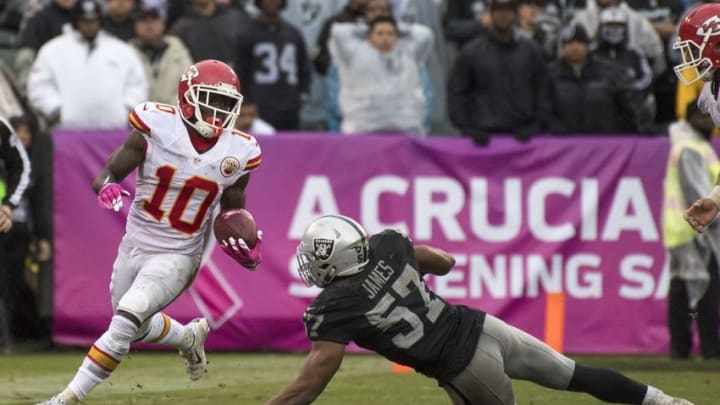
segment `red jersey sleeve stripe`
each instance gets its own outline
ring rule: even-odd
[[[249,160],[246,165],[244,170],[249,170],[253,169],[257,167],[261,164],[262,160],[262,156],[258,154],[258,156],[254,158]]]
[[[132,111],[129,115],[129,121],[132,126],[139,131],[140,131],[146,134],[150,135],[150,129],[140,118],[135,111]]]

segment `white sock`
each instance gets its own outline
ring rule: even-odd
[[[142,342],[165,344],[176,346],[180,344],[183,336],[184,326],[172,318],[163,313],[156,313],[151,318],[149,322],[148,333],[142,338]]]
[[[93,389],[109,376],[128,352],[131,344],[138,330],[137,326],[132,321],[122,316],[114,315],[108,329],[92,346],[75,376],[68,386],[78,400],[83,400],[89,393]]]
[[[648,385],[648,389],[647,390],[646,395],[641,405],[657,405],[664,395],[662,391],[652,386]]]

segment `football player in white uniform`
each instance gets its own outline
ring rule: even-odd
[[[205,60],[190,66],[179,82],[177,106],[149,102],[138,105],[128,116],[133,130],[123,145],[115,151],[93,184],[100,207],[119,211],[129,193],[118,183],[138,167],[135,196],[128,214],[126,232],[120,244],[110,283],[113,317],[107,330],[92,346],[74,378],[62,392],[43,403],[48,404],[72,404],[83,400],[91,390],[108,377],[129,351],[131,343],[138,341],[175,345],[185,360],[190,379],[197,380],[204,376],[206,363],[204,343],[210,328],[205,318],[196,319],[184,326],[160,311],[175,300],[192,282],[199,268],[204,239],[211,221],[213,209],[219,201],[222,209],[244,207],[244,191],[252,171],[261,164],[261,152],[255,138],[233,129],[242,101],[238,77],[230,67],[216,60]],[[247,269],[255,269],[261,261],[261,235],[259,231],[257,244],[250,250],[242,239],[221,241],[222,249]]]
[[[688,12],[681,22],[679,27],[677,40],[673,48],[680,50],[683,61],[674,68],[676,74],[681,81],[687,85],[703,80],[705,83],[698,100],[698,105],[701,111],[710,115],[715,125],[720,127],[720,4],[711,3],[700,5]],[[686,210],[684,219],[698,232],[702,232],[716,217],[720,210],[720,176],[715,186],[707,197],[699,199]]]

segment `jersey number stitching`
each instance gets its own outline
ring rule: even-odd
[[[191,234],[196,232],[200,229],[203,220],[212,202],[219,192],[219,187],[217,183],[201,177],[193,176],[186,180],[181,188],[171,209],[168,216],[168,223],[175,229],[184,233]],[[165,165],[157,168],[156,175],[159,180],[158,184],[151,198],[143,203],[143,209],[159,222],[165,214],[161,207],[169,189],[170,184],[176,172],[176,168]],[[197,189],[207,192],[196,214],[191,222],[186,221],[182,219],[191,198]]]
[[[419,341],[424,333],[424,325],[420,315],[424,316],[430,323],[435,323],[445,306],[444,302],[430,296],[423,281],[421,281],[417,270],[408,264],[403,269],[400,275],[391,286],[391,290],[387,291],[374,308],[367,312],[365,316],[371,324],[385,331],[402,321],[407,322],[412,328],[409,332],[396,334],[391,340],[396,347],[407,349]],[[415,313],[405,306],[399,304],[390,310],[396,300],[406,298],[412,291],[418,291],[427,310],[420,313]],[[387,266],[381,260],[377,266]],[[398,299],[392,294],[397,294]]]
[[[283,72],[287,75],[287,84],[294,85],[298,84],[295,45],[291,43],[284,44],[280,51],[277,45],[267,42],[261,42],[254,47],[254,55],[261,59],[262,69],[258,69],[255,73],[254,79],[259,84],[272,84],[277,83],[280,79],[280,73]]]

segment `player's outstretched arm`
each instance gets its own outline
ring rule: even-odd
[[[419,272],[426,274],[445,275],[450,271],[455,264],[455,259],[448,253],[441,249],[425,245],[415,245],[414,250],[415,256]]]
[[[306,359],[300,374],[294,382],[287,386],[279,393],[270,399],[266,405],[292,405],[310,404],[317,398],[333,377],[341,365],[344,355],[345,345],[338,343],[326,341],[313,341],[311,350]]]
[[[146,141],[140,132],[133,130],[128,137],[124,144],[115,150],[107,162],[105,166],[97,176],[93,183],[93,189],[97,194],[106,183],[116,183],[121,181],[143,162],[145,154]]]

